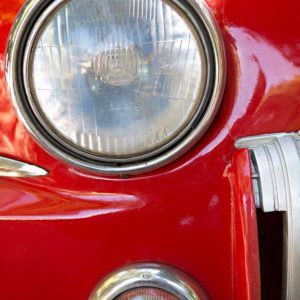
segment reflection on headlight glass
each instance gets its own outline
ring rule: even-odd
[[[155,0],[72,0],[62,7],[39,34],[33,54],[32,67],[32,85],[36,98],[37,105],[55,131],[68,142],[84,150],[100,156],[109,157],[128,157],[145,154],[160,148],[176,138],[188,125],[201,105],[207,80],[207,67],[204,48],[191,22],[173,5],[168,2]]]

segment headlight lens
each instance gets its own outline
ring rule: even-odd
[[[30,66],[31,84],[30,91],[33,92],[34,105],[52,129],[68,142],[81,149],[105,157],[117,158],[124,157],[135,157],[159,149],[180,135],[191,121],[203,102],[203,95],[207,80],[207,66],[203,46],[192,24],[167,2],[156,0],[145,1],[91,0],[74,0],[62,7],[49,21],[37,37],[32,52],[32,62]]]
[[[164,300],[177,300],[181,299],[177,297],[168,292],[161,289],[148,287],[143,287],[145,288],[138,288],[132,289],[122,294],[115,299],[118,300],[159,300],[157,299]]]
[[[16,94],[16,98],[22,114],[29,123],[29,129],[49,148],[69,160],[94,169],[106,170],[106,166],[123,166],[141,162],[140,168],[145,168],[162,153],[169,151],[168,157],[174,156],[180,149],[173,151],[180,143],[197,125],[208,109],[210,115],[218,103],[210,108],[210,101],[213,94],[213,86],[216,75],[215,68],[217,64],[212,41],[205,25],[189,4],[174,0],[73,0],[69,1],[59,0],[50,3],[40,11],[44,1],[38,0],[30,2],[28,11],[20,17],[21,25],[17,24],[18,31],[23,33],[26,41],[18,41],[24,48],[24,60],[15,64],[12,71],[17,72],[21,67],[23,76],[22,84],[14,82],[22,92]],[[191,138],[184,143],[191,145]],[[12,56],[17,54],[18,50],[14,49]],[[199,127],[194,135],[200,135]]]

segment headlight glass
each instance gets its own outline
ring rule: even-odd
[[[158,288],[144,287],[142,288],[138,288],[132,289],[122,294],[115,299],[118,300],[166,300],[179,300],[180,298],[175,296],[172,294],[164,290]]]
[[[6,64],[6,77],[12,100],[24,125],[41,145],[52,154],[66,161],[81,167],[110,174],[134,174],[155,169],[173,161],[193,146],[207,130],[217,111],[224,88],[226,66],[223,42],[217,24],[203,0],[28,0],[20,12],[12,29],[7,49]]]
[[[195,26],[176,5],[166,0],[73,0],[59,7],[47,20],[42,28],[37,33],[32,42],[27,69],[29,80],[27,91],[31,96],[31,106],[53,136],[57,136],[79,151],[109,160],[122,160],[147,156],[164,149],[174,143],[187,132],[200,111],[204,109],[206,103],[204,97],[208,82],[208,71],[207,56],[203,42]]]

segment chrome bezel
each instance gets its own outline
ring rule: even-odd
[[[190,277],[184,273],[172,267],[158,264],[138,264],[134,265],[128,266],[115,272],[100,282],[91,294],[88,300],[114,300],[123,293],[138,288],[144,288],[148,287],[157,288],[166,291],[182,300],[206,300],[207,296],[199,285]]]
[[[24,100],[30,96],[27,94],[29,84],[27,74],[19,73],[21,63],[23,71],[23,65],[29,59],[30,49],[26,50],[27,39],[24,40],[24,36],[29,38],[33,29],[36,31],[40,29],[44,23],[41,22],[40,15],[47,16],[42,21],[46,20],[57,8],[67,2],[66,0],[47,1],[41,0],[30,0],[25,5],[19,15],[12,30],[7,48],[6,67],[6,75],[7,81],[13,102],[20,118],[27,129],[42,146],[51,153],[66,161],[83,168],[109,174],[134,174],[152,170],[160,167],[176,159],[193,146],[205,132],[212,121],[218,109],[223,92],[225,83],[226,74],[225,52],[222,37],[214,19],[203,1],[187,0],[185,2],[193,11],[188,11],[185,4],[178,0],[170,0],[174,3],[193,21],[195,14],[201,22],[210,41],[214,66],[214,82],[210,92],[207,106],[205,110],[202,114],[200,120],[194,120],[194,123],[190,124],[189,131],[175,144],[166,149],[159,149],[160,152],[150,153],[151,156],[135,157],[127,159],[107,159],[103,157],[92,156],[84,152],[80,153],[70,150],[65,144],[53,139],[39,120],[35,120],[37,116],[31,112]],[[197,27],[199,35],[202,34]],[[20,53],[21,48],[26,49]]]

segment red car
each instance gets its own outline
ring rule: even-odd
[[[242,300],[277,299],[300,300],[300,153],[300,1],[179,0],[0,0],[0,78],[1,82],[0,113],[0,238],[0,300],[35,299],[161,300],[237,299]]]

